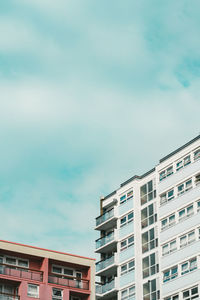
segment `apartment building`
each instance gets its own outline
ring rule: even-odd
[[[48,300],[91,300],[95,299],[95,284],[94,280],[95,274],[95,260],[93,259],[55,251],[4,241],[0,240],[0,299],[5,300],[29,300],[33,299]]]
[[[178,149],[161,159],[156,167],[141,176],[134,176],[121,184],[120,188],[100,200],[100,215],[96,219],[96,228],[100,233],[100,238],[96,240],[96,252],[101,256],[96,265],[96,274],[99,278],[99,282],[96,287],[96,299],[107,300],[155,300],[159,299],[166,300],[183,300],[200,299],[200,135]]]

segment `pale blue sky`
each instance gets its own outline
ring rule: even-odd
[[[119,184],[135,174],[141,174],[154,166],[160,158],[199,134],[200,130],[200,99],[199,95],[200,83],[200,1],[166,1],[154,0],[150,1],[66,0],[0,0],[0,137],[1,141],[0,170],[0,238],[94,257],[94,240],[97,236],[93,229],[99,210],[99,196],[107,194],[117,188]]]

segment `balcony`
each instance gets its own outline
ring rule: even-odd
[[[197,160],[192,163],[186,166],[178,171],[172,175],[168,177],[159,183],[159,193],[161,193],[166,190],[175,185],[179,182],[192,175],[200,170],[200,160]]]
[[[105,296],[105,295],[109,294],[109,298],[112,294],[114,295],[117,291],[117,289],[116,278],[111,281],[103,285],[98,284],[97,286],[96,284],[96,293],[97,297],[101,296]]]
[[[61,275],[49,274],[48,278],[48,282],[53,284],[70,287],[72,288],[76,288],[85,290],[89,290],[89,281],[87,280],[75,277],[69,277]]]
[[[114,272],[117,267],[117,261],[116,254],[112,256],[105,260],[102,260],[96,263],[96,275],[106,276],[106,275],[114,273]]]
[[[97,241],[96,239],[96,251],[97,253],[99,252],[101,253],[106,252],[112,250],[116,247],[117,240],[116,237],[116,230],[115,230],[111,232],[107,235],[103,237],[98,239]]]
[[[21,298],[19,296],[11,294],[5,293],[0,292],[0,300],[18,300]]]
[[[106,229],[114,227],[116,223],[117,218],[116,213],[116,207],[113,208],[96,218],[96,230],[106,230]]]
[[[21,278],[31,280],[39,281],[43,281],[43,273],[42,271],[38,271],[30,269],[20,268],[22,267],[11,266],[7,264],[0,264],[0,275],[4,275],[8,276]]]

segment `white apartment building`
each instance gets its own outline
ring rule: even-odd
[[[96,287],[96,299],[105,300],[155,300],[159,299],[166,300],[185,300],[200,299],[200,135],[162,159],[156,167],[141,176],[135,176],[120,185],[120,188],[100,200],[100,216],[96,218],[96,228],[100,233],[100,237],[96,242],[96,252],[100,254],[100,258],[96,265],[96,274],[99,278],[99,283]]]

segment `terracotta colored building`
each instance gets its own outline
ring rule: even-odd
[[[56,251],[49,250],[11,242],[0,240],[0,299],[5,300],[29,300],[33,299],[48,300],[95,300],[95,260],[93,259]]]

